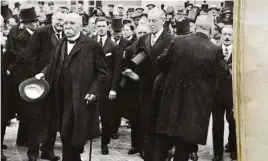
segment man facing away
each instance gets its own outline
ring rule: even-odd
[[[46,77],[50,85],[50,97],[52,97],[52,104],[55,110],[54,115],[55,119],[53,120],[55,125],[57,125],[60,131],[63,148],[62,151],[62,161],[81,161],[81,157],[80,154],[83,153],[84,145],[88,140],[93,139],[99,136],[99,110],[97,105],[96,107],[96,99],[101,95],[101,87],[103,86],[107,76],[107,71],[104,59],[104,54],[101,45],[97,43],[97,42],[81,33],[82,25],[82,17],[75,13],[71,13],[66,16],[64,23],[64,33],[66,37],[61,40],[53,52],[53,58],[47,67],[40,73],[35,76],[39,79]]]
[[[157,63],[158,69],[167,74],[164,84],[157,119],[156,133],[157,133],[155,142],[154,161],[162,161],[167,158],[170,145],[175,144],[175,152],[174,161],[188,161],[190,152],[189,147],[190,144],[206,144],[210,116],[215,99],[216,93],[216,80],[223,77],[226,77],[228,72],[226,64],[221,59],[221,49],[210,41],[212,26],[207,15],[201,15],[196,22],[196,34],[183,36],[175,38],[167,52],[160,56]]]

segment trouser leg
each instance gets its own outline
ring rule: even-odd
[[[157,134],[156,136],[154,152],[153,159],[153,161],[165,161],[167,159],[168,155],[168,151],[169,151],[172,144],[171,140],[173,139],[171,137],[164,134]]]
[[[58,131],[54,130],[49,129],[47,138],[43,143],[41,148],[42,152],[42,153],[47,154],[54,154],[54,147],[56,140],[57,132]]]
[[[213,144],[214,156],[218,156],[222,157],[223,155],[224,145],[224,117],[225,109],[223,107],[222,103],[219,101],[217,101],[217,103],[212,110],[213,124],[213,130],[212,128],[213,136]]]
[[[106,145],[110,143],[110,139],[112,132],[112,123],[111,118],[110,120],[108,116],[101,116],[102,128],[102,139],[101,141],[102,145]]]
[[[187,148],[189,145],[190,144],[184,141],[179,137],[177,137],[173,139],[176,140],[175,152],[174,159],[173,161],[187,161],[189,160],[189,156],[190,152],[188,148]]]
[[[226,117],[227,121],[229,124],[229,148],[230,152],[235,152],[237,151],[236,140],[236,128],[235,121],[234,117],[233,108],[230,108],[230,106],[228,107],[226,107]]]
[[[16,143],[18,145],[25,145],[23,144],[28,143],[28,136],[29,126],[29,122],[24,120],[20,120],[18,128]]]

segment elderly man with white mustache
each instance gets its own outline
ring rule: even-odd
[[[37,79],[45,78],[48,80],[50,87],[50,95],[53,108],[53,121],[55,126],[60,131],[63,148],[62,156],[63,155],[62,161],[81,161],[81,157],[80,154],[83,153],[84,145],[87,141],[95,138],[99,136],[100,129],[99,128],[99,112],[97,104],[96,106],[96,101],[101,94],[101,88],[104,84],[107,77],[107,69],[104,60],[104,53],[101,45],[91,38],[85,36],[82,32],[82,17],[74,13],[70,13],[65,17],[64,24],[64,33],[66,37],[60,40],[59,45],[52,51],[53,56],[51,61],[45,69],[40,73],[36,75]]]

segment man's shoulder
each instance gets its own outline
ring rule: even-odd
[[[51,25],[45,25],[45,26],[38,28],[35,30],[35,33],[43,33],[52,32],[53,30]]]

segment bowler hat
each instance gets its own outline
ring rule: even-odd
[[[108,7],[114,7],[114,4],[108,4]]]
[[[19,17],[21,20],[21,22],[28,22],[37,21],[38,19],[37,15],[35,11],[35,8],[33,7],[29,8],[25,8],[20,11]]]
[[[111,29],[112,27],[113,31],[118,32],[122,31],[123,24],[122,23],[122,19],[120,18],[112,18],[111,25]]]
[[[190,33],[190,21],[188,19],[184,19],[184,20],[176,22],[177,35],[185,35]]]
[[[31,78],[22,82],[19,86],[19,91],[20,95],[25,101],[30,102],[35,102],[43,99],[48,95],[49,91],[49,86],[48,82],[44,79]]]

